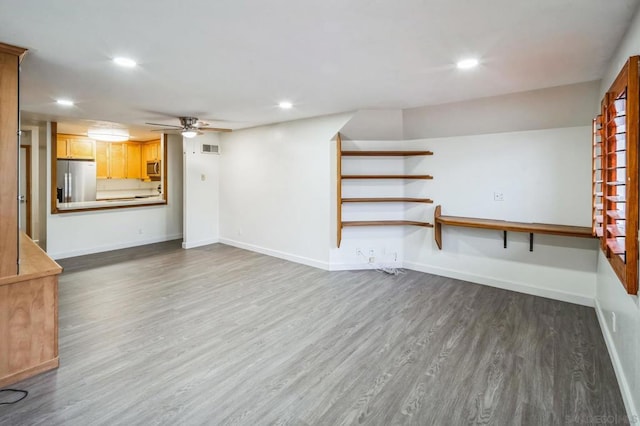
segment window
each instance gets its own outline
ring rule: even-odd
[[[601,113],[594,121],[593,160],[593,226],[594,234],[600,237],[601,248],[609,260],[614,270],[629,294],[637,294],[638,288],[638,103],[638,56],[633,56],[627,62],[603,99]]]

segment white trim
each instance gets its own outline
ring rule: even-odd
[[[188,249],[202,246],[214,244],[219,242],[219,238],[213,238],[211,239],[203,240],[192,242],[182,242],[182,248],[184,249]]]
[[[114,244],[102,246],[57,253],[47,253],[52,259],[62,259],[79,256],[98,253],[120,249],[140,246],[150,244],[180,239],[182,238],[182,233],[179,234],[167,235],[144,240],[129,241],[129,242]]]
[[[228,245],[263,254],[279,258],[325,270],[329,270],[329,263],[322,261],[292,254],[290,253],[274,250],[251,244],[249,244],[226,238],[220,238],[218,242]]]
[[[426,265],[414,262],[409,262],[405,261],[403,264],[405,268],[421,272],[468,281],[489,286],[532,295],[539,296],[581,305],[592,307],[594,306],[594,298],[580,294],[566,292],[553,289],[537,287],[530,284],[512,282],[480,275],[466,273],[454,270]]]
[[[365,263],[333,263],[329,265],[329,271],[334,271],[357,270],[375,270],[382,267],[397,268],[403,268],[402,262],[398,261],[394,262],[372,263],[373,264]]]
[[[597,298],[595,300],[595,309],[602,333],[611,359],[627,413],[628,418],[631,420],[638,419],[638,412],[635,406],[629,384],[625,374],[615,345],[605,319],[604,314]]]

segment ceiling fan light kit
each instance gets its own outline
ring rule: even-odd
[[[185,130],[181,132],[181,134],[182,136],[188,138],[192,138],[198,135],[198,132],[195,130]]]

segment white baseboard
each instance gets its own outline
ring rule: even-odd
[[[633,419],[639,419],[637,410],[633,401],[633,397],[625,374],[615,345],[604,316],[604,314],[601,307],[596,297],[595,302],[595,309],[597,316],[604,338],[614,369],[628,417],[632,424],[635,423]]]
[[[215,238],[211,239],[204,240],[185,242],[183,240],[182,247],[184,249],[188,249],[217,243],[219,242],[219,238]]]
[[[414,262],[410,262],[404,261],[403,266],[407,269],[453,278],[494,287],[552,299],[592,307],[594,306],[594,299],[585,295],[572,293],[551,289],[538,287],[524,283],[517,283],[479,275],[466,273],[454,270],[426,265]]]
[[[292,254],[290,253],[274,250],[251,244],[241,242],[226,238],[220,238],[218,242],[228,245],[263,254],[287,260],[325,270],[329,270],[329,263],[322,261]]]
[[[358,270],[374,270],[379,268],[383,266],[391,268],[402,268],[403,266],[401,262],[398,261],[394,262],[385,262],[382,264],[374,263],[376,264],[362,263],[331,263],[329,266],[329,270],[332,271]]]
[[[98,253],[127,248],[162,242],[174,240],[183,238],[181,232],[180,234],[166,235],[143,240],[138,240],[115,244],[112,244],[94,247],[63,252],[54,253],[46,252],[52,259],[62,259],[79,256],[90,254]]]

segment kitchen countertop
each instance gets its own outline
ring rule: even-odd
[[[70,210],[93,209],[97,208],[126,206],[137,205],[162,204],[166,202],[159,196],[153,196],[155,197],[141,198],[136,198],[132,197],[126,198],[120,198],[108,200],[101,200],[80,202],[60,203],[57,204],[57,209],[61,211]]]

